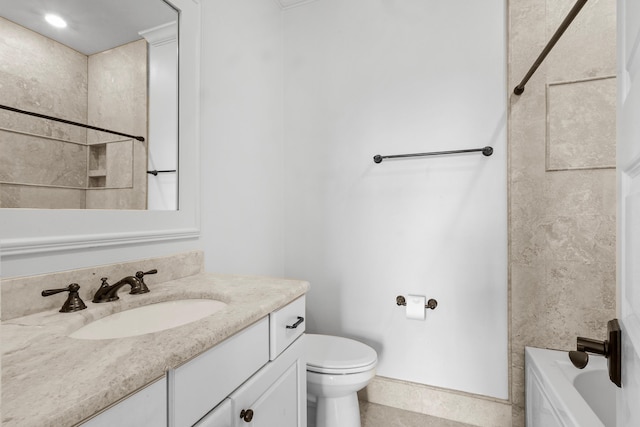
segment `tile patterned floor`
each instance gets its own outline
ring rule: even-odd
[[[422,414],[411,412],[389,407],[366,402],[360,401],[360,405],[361,421],[362,427],[474,427],[466,424],[434,417]]]

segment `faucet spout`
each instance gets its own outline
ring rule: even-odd
[[[609,375],[610,380],[619,387],[621,387],[621,359],[622,355],[621,340],[621,330],[618,319],[612,319],[607,324],[608,340],[601,341],[593,339],[581,337],[577,338],[576,350],[569,352],[569,358],[575,367],[582,369],[588,364],[589,358],[588,353],[591,353],[603,355],[607,360]]]
[[[102,278],[102,284],[94,296],[92,301],[95,303],[100,303],[114,301],[119,299],[117,294],[120,288],[125,285],[129,285],[131,289],[130,294],[137,294],[149,292],[148,288],[142,284],[142,282],[136,276],[127,276],[111,286],[107,282],[107,278]]]

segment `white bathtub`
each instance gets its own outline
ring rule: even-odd
[[[527,347],[525,351],[526,413],[527,427],[615,427],[616,400],[615,402],[616,386],[609,380],[606,359],[600,356],[590,354],[588,366],[581,370],[574,367],[565,352]]]

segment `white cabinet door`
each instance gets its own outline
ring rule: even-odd
[[[224,401],[197,423],[193,427],[233,427],[233,424],[231,408],[231,403],[229,399],[225,399]]]
[[[81,427],[138,427],[142,426],[149,427],[165,427],[167,424],[167,394],[166,377],[163,378],[137,392],[108,409],[87,421]]]
[[[221,402],[251,376],[267,363],[269,356],[269,346],[268,317],[256,323],[174,370],[168,371],[169,381],[169,427],[189,427],[193,425]]]
[[[233,410],[234,427],[301,427],[306,426],[306,365],[302,357],[304,335],[297,340],[275,360],[269,363],[230,396]]]

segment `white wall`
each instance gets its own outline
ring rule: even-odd
[[[177,107],[178,97],[176,84],[178,77],[177,57],[178,53],[177,23],[173,22],[160,27],[148,30],[142,34],[148,40],[149,84],[149,91],[148,170],[178,170],[178,149],[176,142],[178,133],[177,122],[178,111]],[[154,176],[147,174],[147,210],[173,210],[178,209],[178,174],[174,172],[166,172]]]
[[[202,5],[201,112],[201,239],[2,259],[3,275],[8,277],[94,265],[204,248],[207,271],[280,275],[311,280],[308,309],[310,330],[359,338],[375,347],[380,356],[379,375],[503,398],[507,398],[507,350],[505,78],[505,6],[503,1],[433,3],[420,0],[320,0],[282,13],[275,2],[264,0],[204,0]],[[372,155],[479,147],[492,144],[496,152],[490,159],[477,154],[373,164]],[[394,297],[411,293],[437,298],[439,305],[424,322],[406,320]]]
[[[352,336],[372,345],[379,353],[378,375],[507,399],[508,395],[507,338],[506,111],[506,6],[503,0],[476,2],[426,2],[422,0],[321,0],[284,12],[285,37],[285,275],[309,279],[312,285],[307,306],[310,331]],[[373,163],[373,155],[473,148],[492,145],[496,153],[488,158],[478,154]],[[395,305],[395,296],[419,293],[440,303],[425,321],[406,320],[403,309]]]
[[[274,1],[256,0],[204,0],[202,10],[202,91],[201,118],[202,227],[207,270],[219,272],[272,275],[283,276],[283,189],[282,40],[282,22],[280,9]]]

